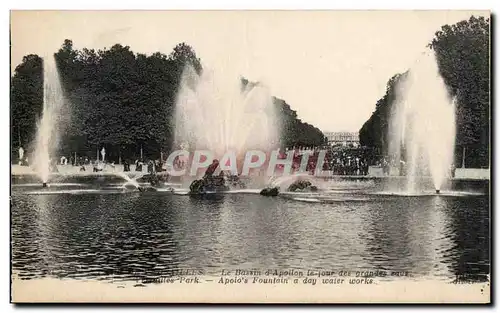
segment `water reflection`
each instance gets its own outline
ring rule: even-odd
[[[28,266],[17,261],[28,259],[35,270],[27,271],[39,275],[49,275],[57,277],[131,279],[162,275],[167,275],[177,268],[179,262],[175,253],[177,244],[172,235],[175,216],[175,212],[169,209],[169,202],[165,203],[162,198],[149,199],[150,206],[141,205],[142,199],[135,193],[125,195],[92,195],[78,196],[78,201],[55,195],[43,195],[27,199],[29,202],[18,208],[31,208],[31,212],[23,212],[19,219],[13,220],[13,224],[20,223],[29,227],[15,227],[13,232],[14,268],[23,268],[22,274],[26,272]],[[33,242],[25,242],[26,238],[34,238]],[[26,251],[26,247],[33,247],[34,251]]]
[[[285,265],[279,260],[286,260],[293,255],[296,249],[297,233],[286,209],[279,205],[272,199],[265,198],[258,202],[249,201],[246,195],[232,195],[232,196],[211,200],[184,197],[180,199],[176,210],[180,212],[178,222],[180,231],[175,234],[177,241],[181,243],[179,247],[179,254],[185,256],[184,262],[192,267],[203,266],[212,274],[220,273],[220,268],[230,269],[275,266]]]
[[[379,269],[389,271],[407,271],[416,269],[415,263],[418,262],[417,256],[412,249],[418,249],[419,245],[426,244],[426,238],[421,236],[415,245],[412,239],[415,235],[412,235],[412,225],[417,222],[419,227],[414,230],[418,231],[424,225],[426,217],[425,206],[426,205],[415,205],[415,200],[421,204],[422,200],[410,197],[400,201],[404,198],[386,198],[367,207],[367,219],[370,221],[367,232],[367,250],[368,254],[365,256],[373,267]],[[419,215],[418,219],[414,218],[415,214]]]
[[[427,229],[427,233],[429,237],[428,245],[424,246],[428,249],[429,257],[435,262],[432,262],[432,267],[429,274],[430,276],[437,277],[449,280],[450,276],[445,265],[445,261],[436,262],[436,260],[445,260],[445,252],[452,244],[451,235],[447,228],[450,220],[447,215],[447,212],[451,204],[446,201],[443,197],[436,196],[431,198],[431,205],[429,210],[429,221]]]
[[[483,197],[468,197],[446,198],[437,196],[425,197],[389,198],[369,206],[368,213],[371,222],[366,237],[368,244],[366,258],[374,268],[390,271],[407,271],[413,277],[429,277],[451,281],[457,276],[465,276],[472,280],[489,273],[488,213],[486,208],[487,198]]]
[[[12,268],[19,277],[27,279],[44,276],[117,280],[133,280],[173,275],[179,269],[200,269],[209,274],[218,274],[223,269],[247,269],[256,268],[352,270],[380,269],[410,272],[415,278],[452,279],[459,274],[480,280],[489,272],[489,230],[488,197],[394,197],[373,194],[367,201],[339,201],[327,203],[307,203],[281,198],[268,198],[255,195],[233,194],[212,199],[194,198],[164,194],[77,194],[29,195],[15,192],[12,199]]]
[[[454,276],[455,281],[466,282],[470,281],[475,282],[484,282],[489,280],[490,256],[489,246],[490,244],[489,203],[487,198],[483,197],[472,197],[459,199],[461,198],[452,199],[447,211],[449,218],[447,228],[453,243],[445,253],[445,257],[449,258],[448,266],[451,272]],[[454,251],[460,251],[459,255]]]

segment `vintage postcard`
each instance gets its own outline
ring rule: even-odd
[[[35,302],[344,303],[490,303],[490,126],[490,11],[341,11],[11,11],[10,139],[11,177],[11,303]]]

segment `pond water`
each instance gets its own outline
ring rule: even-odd
[[[219,276],[222,270],[278,269],[291,270],[383,270],[407,273],[413,279],[433,279],[452,281],[459,275],[473,281],[486,281],[490,272],[489,241],[489,195],[461,192],[444,193],[438,196],[432,193],[415,196],[394,195],[381,192],[373,182],[332,184],[320,193],[290,193],[271,198],[260,196],[256,189],[204,198],[192,198],[182,193],[162,192],[142,193],[122,190],[121,183],[98,184],[82,183],[54,185],[42,190],[37,184],[12,184],[11,211],[12,271],[20,279],[48,278],[95,279],[110,281],[130,281],[175,275],[180,270],[194,269],[207,275]]]

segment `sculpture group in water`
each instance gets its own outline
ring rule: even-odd
[[[214,175],[219,165],[219,161],[215,159],[205,172],[203,178],[195,180],[191,183],[190,188],[190,195],[197,195],[209,193],[214,193],[227,191],[233,188],[238,188],[240,189],[245,188],[245,184],[240,180],[239,176],[235,175],[227,175],[224,171],[220,171],[219,175]]]
[[[189,187],[189,195],[201,195],[225,192],[235,188],[238,189],[242,189],[246,187],[245,183],[240,178],[238,175],[234,175],[221,171],[216,175],[216,171],[219,166],[219,161],[215,159],[205,172],[204,176],[200,179],[197,179],[192,182]],[[304,179],[299,179],[290,185],[286,190],[289,192],[313,192],[318,191],[318,188],[309,181]],[[156,191],[155,187],[159,186],[162,180],[156,173],[151,173],[146,177],[151,186],[147,187],[138,187],[139,191]],[[264,196],[278,196],[280,191],[279,187],[267,187],[261,190],[260,194]]]
[[[302,179],[300,179],[291,184],[286,190],[286,191],[291,192],[313,192],[318,191],[318,187],[314,186],[310,181]],[[268,187],[261,190],[260,194],[266,196],[278,196],[279,192],[279,187]]]

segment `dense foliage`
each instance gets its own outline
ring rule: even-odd
[[[158,52],[149,56],[132,52],[129,47],[117,44],[108,49],[97,50],[89,49],[75,50],[71,40],[66,40],[55,56],[65,96],[71,106],[71,122],[65,128],[59,152],[67,155],[75,153],[95,158],[96,151],[104,146],[107,151],[107,159],[113,159],[117,161],[119,157],[134,158],[138,157],[142,147],[144,158],[159,158],[160,151],[168,152],[173,142],[173,117],[176,95],[182,72],[186,64],[192,65],[199,73],[203,68],[193,49],[184,43],[178,44],[168,56]],[[42,111],[43,101],[43,61],[38,55],[27,55],[16,69],[12,78],[11,91],[11,121],[12,155],[16,157],[16,151],[20,144],[29,150],[36,133],[36,124]],[[282,100],[274,99],[283,120],[282,142],[287,145],[318,145],[324,142],[324,136],[317,128],[299,120],[296,113]]]
[[[17,151],[20,141],[26,148],[25,144],[34,141],[36,129],[36,124],[42,111],[43,103],[43,61],[38,55],[28,55],[23,58],[23,62],[15,68],[15,74],[12,78],[11,85],[11,138],[12,140],[11,151]]]
[[[453,25],[445,25],[436,34],[429,47],[435,51],[437,58],[440,72],[449,90],[450,95],[457,99],[456,115],[456,128],[457,132],[456,141],[455,162],[456,166],[462,166],[462,154],[465,149],[465,167],[489,167],[490,136],[490,20],[485,18],[472,16],[469,20],[465,20]],[[403,76],[399,74],[392,77],[388,82],[386,94],[377,102],[375,111],[367,122],[360,128],[360,140],[362,145],[373,147],[383,153],[387,147],[387,135],[390,110],[394,100],[394,85]]]
[[[287,104],[285,100],[273,97],[273,101],[277,111],[281,128],[280,139],[283,147],[314,147],[322,146],[327,144],[327,139],[321,131],[313,125],[303,122],[299,119],[296,111],[291,108],[289,104]],[[250,84],[254,84],[243,77],[242,82],[243,86]]]
[[[283,99],[274,98],[274,102],[277,106],[282,125],[281,140],[284,146],[289,147],[298,146],[303,147],[322,146],[327,143],[327,139],[321,131],[313,125],[301,121],[298,117],[296,111],[292,110],[289,104],[287,104]]]
[[[359,132],[360,144],[363,146],[372,147],[376,149],[378,154],[384,154],[388,146],[389,124],[392,105],[396,100],[397,85],[400,80],[404,79],[405,73],[401,74],[396,74],[388,81],[385,95],[377,101],[376,108],[374,112],[367,122],[365,122]]]

